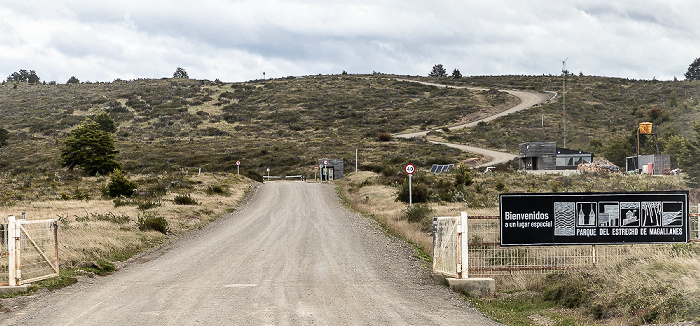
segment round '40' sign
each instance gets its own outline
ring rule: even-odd
[[[413,174],[415,171],[415,167],[414,165],[409,163],[405,167],[405,172],[408,174]]]

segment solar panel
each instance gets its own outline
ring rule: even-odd
[[[442,165],[437,164],[433,164],[430,170],[432,172],[436,174],[445,173],[449,172],[454,166],[454,164]]]

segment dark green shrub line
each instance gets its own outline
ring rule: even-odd
[[[190,194],[186,194],[182,195],[176,195],[173,200],[174,203],[178,205],[199,205],[199,204],[195,199],[190,196]]]
[[[168,222],[164,217],[156,216],[152,214],[145,213],[144,215],[138,217],[138,224],[139,230],[144,231],[157,231],[166,235],[169,231]]]

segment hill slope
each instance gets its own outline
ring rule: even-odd
[[[0,149],[0,170],[13,173],[50,172],[60,170],[59,152],[62,138],[75,126],[86,118],[106,110],[117,123],[116,143],[120,153],[118,157],[128,171],[140,173],[194,167],[215,171],[233,171],[235,160],[241,160],[244,168],[259,173],[271,166],[273,174],[311,174],[318,158],[338,157],[354,164],[354,148],[360,150],[362,164],[368,167],[385,164],[399,165],[409,161],[424,167],[434,163],[453,163],[469,158],[469,154],[419,140],[397,140],[382,142],[375,140],[377,134],[436,128],[476,119],[511,106],[516,99],[495,89],[509,88],[542,91],[560,91],[561,76],[507,76],[434,79],[413,77],[417,79],[467,86],[489,87],[491,91],[442,88],[395,80],[392,75],[368,75],[314,76],[230,84],[184,79],[141,80],[72,85],[31,85],[6,83],[0,86],[0,105],[1,127],[11,132],[9,145]],[[609,141],[632,135],[636,122],[655,121],[662,140],[674,133],[692,139],[691,122],[696,121],[700,111],[700,84],[689,82],[658,82],[572,75],[567,77],[567,113],[568,147],[591,151],[601,155]],[[515,152],[519,142],[544,140],[562,143],[561,95],[549,103],[469,129],[451,132],[445,135],[449,141]]]

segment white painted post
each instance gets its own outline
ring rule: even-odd
[[[459,275],[462,280],[468,278],[468,216],[466,212],[461,212],[459,219],[460,229],[459,239],[458,252],[460,259],[461,271]]]
[[[355,167],[355,173],[359,172],[358,171],[358,149],[356,149],[355,162],[356,162]]]
[[[410,174],[408,175],[409,185],[409,207],[412,207],[412,174]]]
[[[21,238],[20,229],[15,217],[11,214],[8,218],[8,251],[9,255],[8,274],[8,280],[9,286],[19,286],[21,278],[20,259],[20,254]]]

